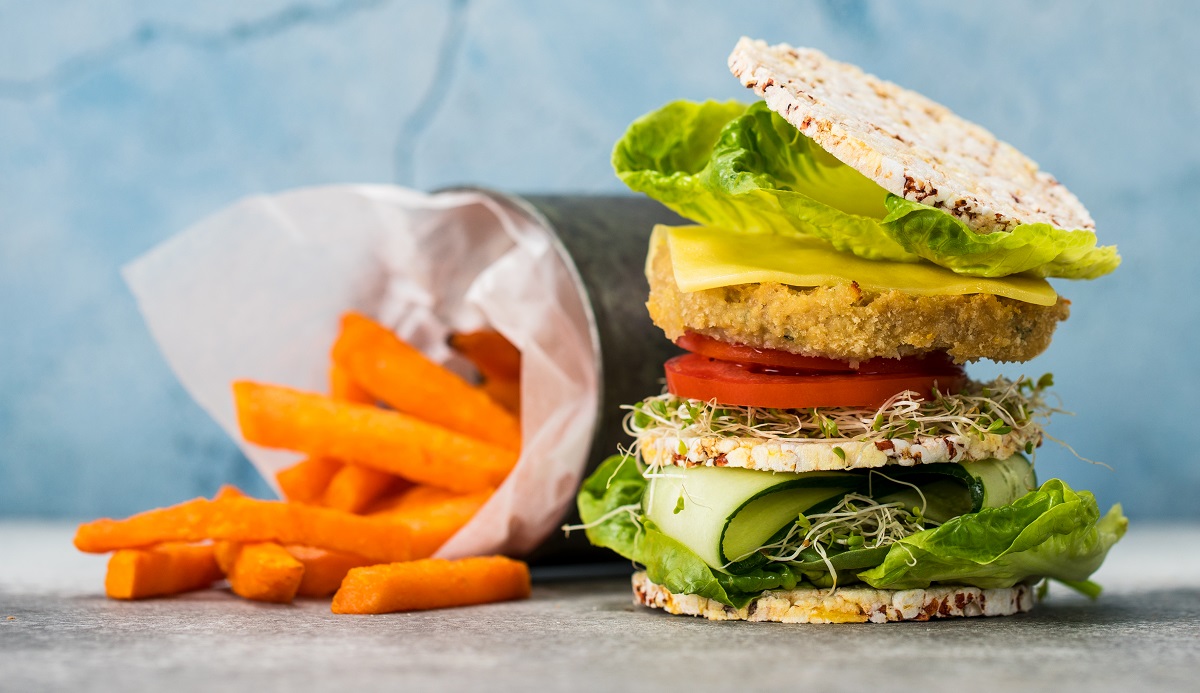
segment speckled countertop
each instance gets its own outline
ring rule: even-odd
[[[1134,526],[1097,577],[1108,589],[1095,604],[1057,590],[1031,614],[1014,617],[903,624],[835,626],[717,623],[662,614],[631,606],[626,578],[540,579],[530,601],[435,612],[366,617],[333,617],[326,601],[305,601],[292,606],[254,605],[219,589],[172,599],[127,603],[108,601],[101,595],[105,558],[78,554],[70,547],[71,527],[63,524],[0,522],[0,690],[240,691],[351,689],[528,691],[691,690],[770,689],[947,691],[1009,689],[1067,691],[1191,690],[1200,674],[1200,527]]]

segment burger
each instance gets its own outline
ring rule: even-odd
[[[1053,406],[1051,377],[972,381],[963,368],[972,361],[1024,362],[1044,351],[1070,307],[1046,278],[1093,279],[1113,271],[1121,261],[1114,246],[1098,246],[1092,218],[1073,194],[1016,149],[925,97],[812,50],[743,39],[728,59],[732,73],[764,100],[755,104],[676,101],[635,121],[614,148],[614,168],[626,185],[659,201],[697,225],[654,228],[646,264],[651,318],[685,353],[665,362],[665,392],[629,406],[625,422],[633,443],[602,463],[580,489],[577,505],[589,540],[635,562],[634,601],[649,607],[712,619],[799,622],[875,622],[1018,613],[1032,609],[1038,589],[1052,579],[1094,597],[1100,588],[1089,579],[1128,524],[1118,505],[1102,515],[1093,495],[1055,478],[1038,482],[1033,463]]]

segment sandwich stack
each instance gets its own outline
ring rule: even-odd
[[[1051,377],[973,381],[963,365],[978,360],[1025,362],[1045,350],[1070,305],[1045,278],[1092,279],[1111,272],[1121,261],[1114,247],[1098,246],[1092,218],[1073,194],[1019,151],[935,102],[812,50],[742,39],[728,60],[732,73],[764,100],[755,104],[674,102],[635,121],[614,149],[614,167],[623,181],[698,224],[653,229],[646,266],[650,315],[666,336],[687,352],[665,363],[666,391],[630,406],[626,424],[634,445],[604,462],[582,487],[577,502],[589,539],[635,562],[634,601],[670,612],[711,618],[795,622],[876,622],[1015,613],[1033,608],[1037,584],[1050,578],[1094,596],[1100,588],[1088,580],[1128,524],[1118,505],[1102,516],[1093,495],[1053,478],[1039,483],[1032,463],[1052,407],[1046,400]]]

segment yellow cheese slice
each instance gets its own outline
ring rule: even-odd
[[[732,285],[771,282],[800,287],[827,286],[856,282],[861,289],[868,292],[895,290],[918,296],[991,294],[1041,306],[1055,305],[1057,294],[1045,279],[1023,275],[990,278],[964,276],[928,262],[908,263],[869,260],[835,250],[825,241],[775,235],[750,235],[701,226],[671,227],[660,225],[655,228],[654,248],[666,233],[676,281],[681,291],[690,292]]]

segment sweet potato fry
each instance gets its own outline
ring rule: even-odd
[[[245,498],[247,497],[245,493],[235,486],[230,484],[223,484],[214,495],[214,499],[218,500],[234,498]]]
[[[303,566],[303,572],[294,596],[315,597],[328,597],[336,591],[345,575],[352,568],[373,564],[370,560],[351,554],[325,550],[304,546],[292,545],[285,547],[287,552]],[[218,541],[213,544],[215,557],[222,572],[227,576],[233,575],[236,563],[242,549],[242,544],[231,541]],[[253,572],[244,565],[241,570],[240,585],[234,585],[232,577],[230,579],[234,592],[249,599],[257,599],[252,594],[253,587],[249,581],[253,580],[260,584],[267,581],[262,577],[255,577],[246,573]],[[224,487],[217,497],[222,497],[229,487]],[[264,601],[278,601],[271,599],[260,599]]]
[[[399,478],[389,473],[372,468],[353,464],[343,466],[334,476],[325,491],[322,504],[327,507],[352,513],[360,513],[374,501],[402,482]]]
[[[520,448],[520,429],[518,420],[484,393],[452,372],[428,359],[421,352],[397,338],[391,331],[359,314],[349,313],[343,317],[341,331],[332,351],[334,361],[377,398],[399,412],[420,418],[450,430],[511,450]]]
[[[372,515],[383,515],[413,513],[420,513],[448,501],[461,497],[463,494],[432,486],[417,484],[406,490],[379,500],[370,507],[367,514]],[[490,495],[491,489],[479,492]]]
[[[531,595],[530,573],[525,563],[500,556],[490,556],[454,560],[429,559],[356,568],[349,572],[333,599],[332,612],[340,614],[374,614],[451,607],[527,598]]]
[[[214,557],[223,575],[228,576],[232,570],[242,546],[240,543],[232,541],[213,541]],[[246,496],[241,490],[231,484],[223,484],[214,496],[214,500],[220,500],[234,498],[245,498]]]
[[[494,379],[489,378],[481,385],[481,389],[498,404],[515,415],[519,416],[520,410],[520,386],[518,381]]]
[[[334,510],[304,505],[244,498],[209,500],[200,498],[167,508],[148,511],[124,520],[101,519],[80,526],[75,537],[75,546],[83,552],[100,553],[129,548],[142,548],[166,542],[193,542],[207,540],[226,540],[244,543],[272,541],[283,544],[296,544],[360,555],[373,561],[383,562],[408,560],[411,555],[411,539],[409,526],[382,518],[368,518]]]
[[[280,545],[272,542],[242,544],[226,577],[233,592],[246,599],[274,603],[290,603],[294,598],[301,583],[306,567]]]
[[[276,473],[276,478],[285,499],[294,502],[316,504],[320,502],[331,481],[343,465],[335,460],[322,457],[309,457]]]
[[[242,548],[242,544],[234,541],[217,541],[213,543],[214,556],[218,566],[223,575],[228,576],[232,571],[238,556]]]
[[[440,489],[429,487],[416,487],[405,494],[388,509],[377,512],[374,516],[383,517],[407,524],[411,530],[412,554],[414,559],[430,557],[475,515],[492,494],[490,490],[468,494],[449,495]]]
[[[116,551],[109,560],[105,583],[106,594],[109,598],[130,600],[170,595],[207,588],[222,577],[214,557],[213,545],[206,544],[164,543],[158,546],[142,549],[127,549]]]
[[[472,362],[484,377],[491,380],[518,381],[520,376],[520,352],[496,330],[482,330],[473,332],[452,334],[448,341],[450,347]]]
[[[233,385],[240,427],[246,440],[263,446],[296,450],[315,456],[336,458],[393,473],[413,481],[465,492],[497,487],[516,463],[517,452],[494,446],[403,414],[374,407],[336,401],[321,395],[247,381],[238,381]]]
[[[330,368],[330,396],[335,399],[363,404],[375,404],[376,400],[374,396],[355,381],[347,370],[335,363]]]
[[[354,555],[299,546],[286,546],[287,551],[304,566],[304,573],[296,594],[303,597],[328,597],[336,592],[349,570],[372,564],[369,560]]]

